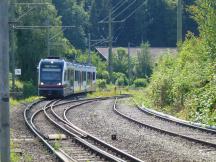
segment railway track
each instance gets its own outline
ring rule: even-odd
[[[39,103],[37,102],[27,107],[24,113],[24,116],[26,123],[31,130],[49,149],[52,153],[53,152],[60,161],[70,162],[71,161],[117,161],[122,162],[126,161],[141,162],[141,160],[120,150],[93,136],[77,127],[67,119],[67,112],[71,109],[77,107],[81,105],[86,104],[100,100],[104,100],[109,98],[97,98],[93,99],[87,99],[63,102],[59,100],[50,101],[40,108],[36,108],[39,110],[34,110],[34,107]],[[51,140],[50,136],[56,134],[60,139]],[[44,121],[50,123],[43,127]],[[57,113],[56,110],[61,110],[62,114]],[[62,107],[69,106],[66,108]]]
[[[187,140],[191,142],[194,142],[198,144],[205,145],[212,148],[215,152],[216,144],[216,134],[215,130],[211,129],[201,128],[196,126],[185,124],[176,120],[171,119],[154,114],[141,108],[136,105],[136,108],[130,109],[130,111],[124,112],[124,106],[119,106],[118,102],[118,98],[117,97],[113,106],[113,109],[115,113],[130,121],[135,123],[141,126],[163,133],[173,136],[182,138]]]

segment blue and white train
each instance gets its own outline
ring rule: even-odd
[[[38,71],[39,76],[38,77],[38,92],[39,96],[52,97],[63,97],[74,94],[89,92],[95,91],[96,89],[96,67],[89,65],[84,65],[76,63],[68,62],[63,59],[52,57],[53,58],[49,57],[51,58],[43,59],[39,62]]]

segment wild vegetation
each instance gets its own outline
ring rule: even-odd
[[[158,62],[158,66],[154,67],[154,72],[151,78],[150,84],[148,88],[148,94],[151,98],[153,105],[163,110],[167,110],[172,113],[191,120],[212,125],[216,123],[216,63],[216,46],[214,42],[216,41],[216,32],[215,28],[216,22],[216,2],[209,0],[197,0],[195,5],[192,5],[189,9],[198,25],[200,34],[197,38],[194,34],[189,32],[186,37],[186,40],[179,47],[179,53],[176,57],[168,54],[160,58]]]

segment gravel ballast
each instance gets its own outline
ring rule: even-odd
[[[20,157],[19,158],[21,162],[31,161],[32,162],[40,162],[38,161],[45,162],[57,162],[57,161],[53,155],[47,151],[47,149],[42,144],[29,130],[24,121],[23,113],[25,109],[26,105],[22,105],[11,108],[11,114],[10,118],[11,124],[11,140],[13,144],[14,149],[12,151],[16,152]],[[38,107],[45,105],[46,102],[41,102]]]
[[[69,120],[79,127],[88,132],[109,143],[110,144],[139,158],[146,161],[216,161],[216,154],[215,149],[204,147],[206,146],[201,146],[183,139],[174,137],[164,134],[139,126],[124,119],[113,112],[112,107],[115,100],[107,100],[105,101],[99,101],[85,105],[79,107],[71,110],[68,115]],[[120,106],[124,106],[124,109],[131,109],[131,105],[126,101],[120,102]],[[112,140],[111,137],[113,135],[117,135],[117,140]]]

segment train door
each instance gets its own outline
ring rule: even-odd
[[[74,89],[75,93],[79,92],[79,72],[76,68],[75,73]]]
[[[69,72],[69,81],[70,93],[74,93],[74,69],[70,69]]]
[[[79,71],[79,92],[81,92],[82,88],[82,71]]]
[[[87,79],[88,91],[91,91],[91,72],[87,72]]]
[[[82,71],[82,90],[83,92],[86,91],[86,71]]]
[[[94,70],[93,74],[92,85],[92,91],[96,91],[96,72]]]

